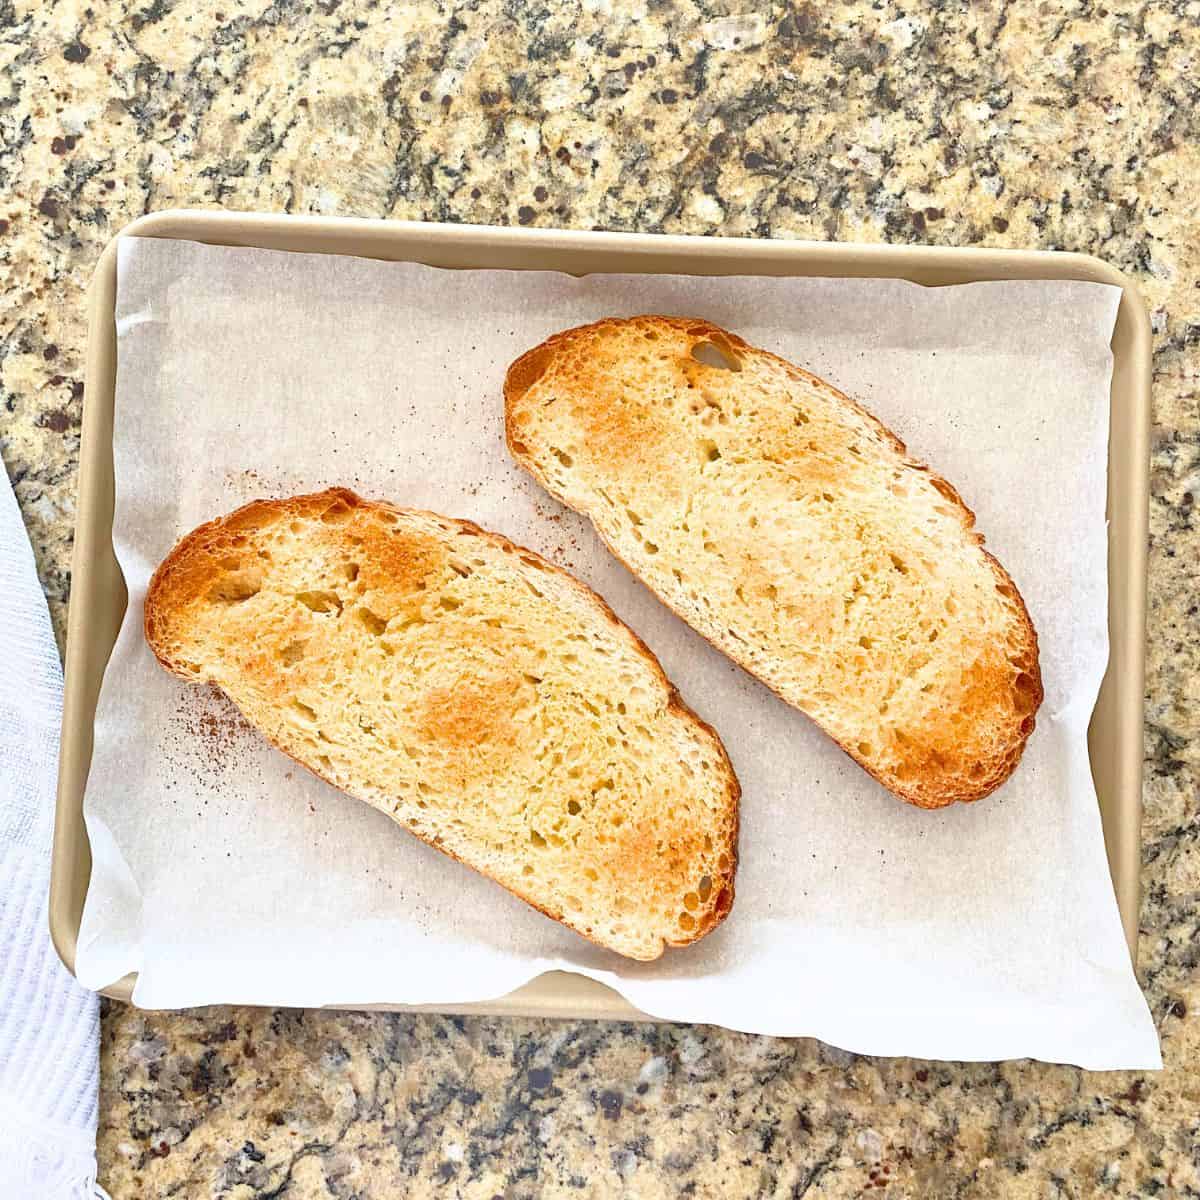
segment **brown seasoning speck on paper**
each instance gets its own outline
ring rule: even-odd
[[[239,765],[244,765],[246,757],[261,747],[262,737],[245,719],[233,703],[214,685],[181,689],[168,728],[166,754],[173,761],[185,763],[196,769],[195,781],[206,787],[217,788],[226,776],[235,777]]]

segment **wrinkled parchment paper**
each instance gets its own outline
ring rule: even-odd
[[[1159,1066],[1157,1036],[1128,961],[1106,863],[1084,735],[1107,657],[1105,484],[1110,348],[1119,290],[1086,282],[1006,282],[933,289],[884,280],[570,276],[539,272],[455,272],[348,258],[128,238],[119,249],[115,544],[130,590],[129,610],[103,684],[85,812],[94,860],[78,960],[80,978],[95,987],[137,970],[136,1003],[153,1008],[228,1002],[292,1005],[461,1002],[498,997],[552,967],[580,971],[611,985],[648,1014],[763,1033],[816,1036],[852,1051],[975,1060],[1028,1056],[1103,1068]],[[721,733],[743,785],[741,856],[734,913],[713,936],[651,964],[632,964],[593,946],[300,769],[245,728],[221,697],[166,675],[142,641],[142,604],[149,575],[182,533],[251,499],[335,485],[477,521],[564,564],[598,590],[654,650],[688,702]],[[825,377],[862,401],[962,491],[992,549],[1018,581],[1039,632],[1047,697],[1019,771],[996,795],[931,814],[895,801],[800,716],[690,631],[608,554],[583,520],[563,510],[509,460],[502,438],[501,380],[510,360],[554,331],[604,316],[648,312],[705,316]]]

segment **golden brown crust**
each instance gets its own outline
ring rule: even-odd
[[[656,658],[637,634],[625,627],[604,599],[571,574],[497,533],[486,531],[469,521],[450,518],[422,510],[408,510],[383,502],[365,500],[346,488],[333,488],[314,494],[254,501],[231,513],[200,526],[182,538],[155,572],[148,587],[144,611],[144,632],[149,647],[166,670],[192,682],[200,678],[193,665],[173,658],[166,646],[173,618],[186,610],[188,602],[226,578],[214,569],[214,558],[240,539],[249,540],[260,527],[289,518],[311,518],[331,511],[334,506],[423,517],[435,523],[445,534],[467,534],[550,574],[585,599],[602,620],[631,638],[639,655],[667,693],[667,714],[695,728],[709,744],[723,782],[727,842],[719,848],[729,866],[712,879],[713,897],[691,930],[677,938],[666,937],[663,944],[680,947],[693,943],[720,924],[732,907],[737,860],[740,787],[719,735],[685,704]],[[466,707],[468,699],[438,695],[427,697],[427,734],[433,737],[470,740],[487,718],[486,706]],[[589,932],[561,910],[545,904],[510,881],[501,885],[532,907],[589,938]],[[228,697],[274,747],[332,786],[340,786],[330,773],[293,753],[268,734],[232,697]],[[410,556],[373,561],[364,555],[364,566],[397,574],[420,569]],[[432,837],[395,817],[410,833],[459,862],[465,861],[437,837]],[[492,873],[467,862],[473,868],[500,883]],[[646,961],[659,956],[662,944],[657,953],[645,955]]]
[[[919,776],[901,781],[881,773],[872,763],[806,713],[854,761],[891,792],[920,809],[937,809],[955,802],[971,802],[989,795],[1013,773],[1036,722],[1034,717],[1044,697],[1036,632],[1023,597],[1005,569],[984,546],[984,538],[975,528],[975,515],[951,484],[925,464],[911,458],[903,441],[872,413],[833,386],[775,354],[753,346],[731,332],[702,319],[649,315],[631,318],[607,318],[557,333],[519,357],[507,371],[504,387],[506,441],[511,454],[552,496],[588,517],[607,548],[637,577],[642,578],[635,565],[624,557],[587,508],[575,504],[552,483],[536,457],[517,435],[514,415],[522,399],[562,352],[635,324],[682,332],[697,342],[711,342],[734,357],[742,354],[772,361],[792,378],[824,392],[868,423],[891,445],[907,470],[921,474],[959,512],[964,535],[977,546],[994,575],[998,591],[1016,603],[1021,651],[1016,662],[1022,682],[1022,702],[1027,710],[1006,753],[977,778],[959,782],[951,795]],[[652,588],[660,600],[712,644],[761,681],[786,702],[793,703],[772,681],[756,670],[747,652],[733,639],[721,643],[690,621],[687,613],[669,595]]]

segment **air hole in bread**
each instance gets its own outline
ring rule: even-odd
[[[357,618],[368,631],[376,637],[380,636],[385,632],[388,623],[386,619],[381,617],[366,607],[359,607],[356,612]]]
[[[1036,705],[1038,688],[1033,678],[1029,673],[1022,671],[1014,679],[1014,689],[1019,707],[1024,710],[1031,710]]]
[[[311,611],[321,614],[332,612],[342,613],[342,603],[340,599],[335,593],[328,591],[305,591],[296,594],[295,599]]]
[[[574,464],[573,457],[567,452],[557,448],[553,448],[552,452],[561,465],[567,468],[571,468]]]
[[[535,829],[530,830],[529,840],[532,845],[537,848],[544,848],[548,845],[546,839]]]
[[[723,347],[712,340],[705,340],[694,346],[691,351],[691,356],[695,361],[714,368],[739,372],[742,368],[741,363],[734,355],[731,348]]]
[[[208,590],[207,597],[210,601],[226,604],[234,604],[243,602],[258,594],[261,589],[262,577],[256,572],[239,572],[225,575],[217,579]]]
[[[570,815],[577,815],[582,811],[579,802],[573,799],[568,802],[567,810]]]
[[[461,607],[461,602],[453,597],[447,596],[442,596],[438,601],[438,606],[445,611],[455,611]]]
[[[294,639],[285,645],[278,653],[278,657],[281,663],[287,667],[293,666],[303,658],[308,644],[307,639]]]
[[[341,524],[349,519],[353,511],[350,505],[340,501],[332,505],[321,514],[321,521],[326,524]]]
[[[317,719],[317,715],[315,711],[312,707],[298,699],[293,699],[292,704],[294,710],[303,718],[309,722],[315,723]]]
[[[695,927],[695,920],[690,913],[685,911],[680,914],[679,919],[679,924],[681,928],[687,931],[692,931]]]
[[[710,440],[705,440],[701,444],[703,459],[708,462],[714,462],[719,460],[722,456],[719,448],[715,442]]]
[[[349,562],[344,565],[343,572],[348,581],[353,582],[357,580],[360,570],[360,565],[355,562]]]
[[[890,560],[894,569],[903,575],[908,575],[908,567],[904,560],[893,553],[889,553]]]

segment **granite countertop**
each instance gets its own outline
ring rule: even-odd
[[[161,1196],[266,1197],[833,1196],[977,1197],[1200,1196],[1200,803],[1200,617],[1197,610],[1200,332],[1200,4],[1196,0],[963,3],[748,5],[740,16],[718,0],[421,2],[232,0],[209,7],[156,0],[47,5],[18,0],[0,7],[0,305],[0,449],[20,499],[60,636],[66,609],[83,384],[85,283],[105,240],[140,213],[180,205],[632,230],[1080,250],[1101,255],[1136,279],[1153,317],[1155,372],[1141,975],[1165,1050],[1164,1073],[1093,1074],[1040,1064],[960,1065],[863,1058],[818,1045],[693,1028],[224,1009],[169,1015],[107,1004],[103,1017],[100,1176],[115,1200]]]

